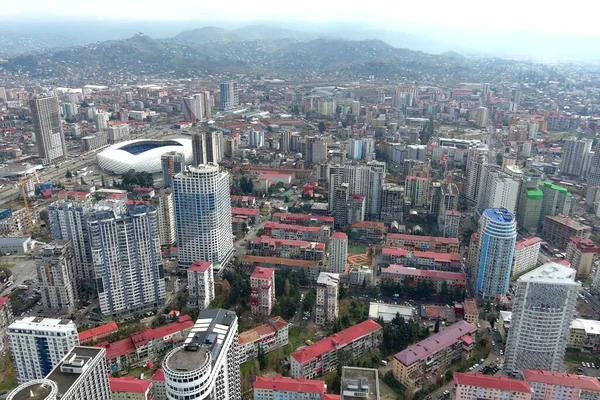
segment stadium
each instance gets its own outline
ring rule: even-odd
[[[182,152],[185,156],[186,163],[192,163],[192,143],[191,139],[176,138],[178,139],[158,140],[147,139],[131,140],[116,144],[109,147],[97,155],[97,161],[100,168],[108,172],[116,174],[122,174],[132,169],[141,172],[156,173],[161,171],[161,156],[165,153],[172,151]]]

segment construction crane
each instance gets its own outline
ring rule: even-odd
[[[30,230],[33,229],[33,222],[31,212],[29,205],[29,202],[27,198],[27,191],[25,185],[30,182],[35,178],[37,179],[37,175],[35,174],[31,176],[23,179],[18,183],[23,200],[27,218],[27,225]]]

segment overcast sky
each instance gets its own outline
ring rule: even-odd
[[[557,3],[538,0],[506,0],[496,1],[472,0],[453,1],[445,0],[408,1],[396,0],[382,0],[371,2],[352,0],[337,1],[305,0],[300,2],[287,0],[216,1],[200,0],[103,0],[96,2],[76,0],[0,0],[2,19],[19,19],[47,14],[58,17],[89,19],[152,20],[205,20],[210,19],[242,21],[247,20],[288,19],[324,22],[363,21],[374,27],[390,30],[408,31],[406,24],[424,24],[474,30],[499,31],[533,31],[557,34],[600,34],[600,24],[593,22],[600,9],[600,3],[592,0],[572,0]]]

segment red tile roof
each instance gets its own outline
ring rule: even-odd
[[[164,373],[162,369],[160,367],[154,374],[151,379],[152,381],[156,381],[163,382],[165,381]]]
[[[435,279],[462,280],[466,280],[466,273],[451,272],[432,270],[419,269],[410,267],[406,267],[399,265],[393,264],[388,267],[382,268],[381,273],[390,273],[409,276],[418,276],[431,278]]]
[[[459,245],[459,240],[456,238],[450,238],[427,236],[414,235],[408,234],[394,233],[390,233],[387,235],[387,239],[402,240],[412,242],[426,242],[435,243],[454,244]]]
[[[515,246],[515,249],[520,249],[533,245],[537,243],[541,243],[542,239],[538,237],[529,237],[531,238],[526,238],[519,241],[518,240]]]
[[[234,215],[241,215],[256,216],[259,214],[260,210],[257,208],[252,208],[236,207],[232,207],[231,211],[233,216]]]
[[[300,393],[318,393],[325,394],[325,384],[323,381],[315,380],[309,380],[303,377],[296,379],[277,375],[274,377],[257,377],[253,387],[256,389],[269,389],[275,391],[280,391]]]
[[[251,263],[255,265],[262,265],[266,264],[274,266],[293,267],[313,268],[319,266],[319,261],[288,259],[289,258],[255,256],[245,255],[242,259],[242,263]]]
[[[265,231],[268,229],[281,229],[291,231],[305,231],[320,232],[321,228],[320,227],[306,226],[280,223],[272,221],[267,221],[264,227]]]
[[[330,352],[341,346],[344,346],[366,335],[381,329],[383,328],[373,320],[367,320],[358,324],[323,339],[309,346],[303,348],[292,353],[292,357],[301,364],[304,364],[323,354]]]
[[[4,296],[3,296],[1,297],[0,298],[0,308],[1,310],[6,303],[7,305],[8,299],[8,297]]]
[[[316,249],[325,250],[325,244],[317,242],[310,242],[302,240],[290,239],[281,239],[273,238],[264,234],[263,236],[254,238],[252,241],[252,244],[265,244],[276,248],[283,245],[297,247],[301,247],[312,248]]]
[[[324,394],[321,398],[320,400],[340,400],[340,396],[339,395],[331,394]]]
[[[188,269],[188,271],[199,272],[205,272],[212,266],[212,262],[206,261],[197,260],[192,263],[192,264]]]
[[[84,331],[78,333],[79,341],[83,343],[94,340],[94,338],[99,338],[104,337],[110,334],[118,331],[118,325],[113,321],[95,328]]]
[[[251,278],[264,279],[269,279],[274,275],[275,271],[274,269],[270,268],[259,267],[254,270],[251,275]]]
[[[119,378],[109,377],[109,381],[111,392],[119,392],[142,393],[146,393],[149,389],[152,384],[150,380],[137,379],[133,377],[121,377]]]
[[[288,323],[282,318],[278,316],[271,319],[265,324],[259,326],[247,331],[243,332],[239,334],[239,344],[245,344],[256,341],[263,337],[277,334],[278,330],[288,325]]]
[[[506,391],[530,393],[532,392],[531,386],[528,382],[509,378],[504,376],[491,376],[478,373],[474,374],[458,373],[458,372],[454,374],[454,383],[458,385],[465,385]]]
[[[449,253],[439,253],[422,251],[418,251],[410,251],[412,257],[419,258],[433,258],[437,262],[460,262],[461,258],[459,254]],[[387,255],[401,257],[407,257],[409,254],[409,250],[401,248],[391,247],[386,247],[382,249],[382,255]]]
[[[553,372],[544,370],[523,370],[522,373],[525,380],[529,382],[538,382],[550,385],[554,385],[577,388],[600,392],[600,383],[595,377],[579,376],[573,374]]]
[[[313,219],[324,222],[329,223],[334,223],[334,218],[329,216],[311,215],[304,214],[282,213],[274,213],[272,218],[283,220],[306,220]]]
[[[343,232],[335,232],[332,236],[333,239],[343,239],[347,240],[347,234]]]
[[[599,249],[596,245],[591,239],[582,237],[572,237],[568,240],[575,245],[580,252],[585,253],[596,253],[600,250]]]

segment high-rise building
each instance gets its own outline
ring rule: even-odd
[[[201,93],[203,97],[204,115],[205,120],[210,120],[212,117],[212,109],[214,100],[212,95],[211,95],[210,91],[202,91]]]
[[[161,156],[161,163],[163,179],[163,187],[170,187],[172,184],[173,177],[177,174],[185,170],[185,154],[181,152],[172,151],[166,153]]]
[[[357,139],[351,138],[352,139],[348,139],[347,152],[350,159],[355,160],[359,160],[362,158],[363,148],[363,142],[361,139]]]
[[[206,309],[201,312],[195,325],[183,345],[176,348],[167,354],[162,364],[165,379],[167,399],[241,400],[241,383],[238,350],[239,346],[237,317],[234,311],[219,309]]]
[[[173,187],[177,234],[178,256],[179,266],[188,267],[196,260],[212,261],[214,270],[219,271],[221,267],[233,254],[233,244],[231,204],[229,189],[229,174],[225,171],[221,171],[217,164],[202,164],[197,167],[189,167],[186,172],[175,175]]]
[[[382,186],[382,197],[380,215],[383,222],[389,223],[395,221],[402,222],[404,194],[404,188],[403,186],[391,183],[384,183]]]
[[[34,129],[35,138],[38,148],[39,156],[44,164],[49,164],[55,161],[63,159],[67,156],[67,152],[60,114],[60,109],[58,99],[55,95],[43,95],[29,99],[29,104],[31,112]]]
[[[347,214],[346,225],[349,226],[358,221],[365,221],[365,205],[366,201],[365,196],[357,194],[352,194],[348,196],[346,207]]]
[[[189,295],[188,300],[188,306],[200,310],[208,308],[209,304],[213,301],[215,297],[214,284],[213,267],[211,262],[197,260],[187,269],[188,287],[188,291]]]
[[[317,164],[327,160],[328,152],[328,142],[327,138],[320,137],[316,137],[312,142],[310,163]]]
[[[328,195],[329,201],[328,207],[331,214],[340,205],[334,202],[335,191],[344,181],[344,176],[345,166],[341,165],[332,165],[329,169],[328,179],[329,187],[328,189],[329,191]],[[346,201],[344,198],[344,203]]]
[[[221,132],[213,131],[203,131],[192,134],[193,167],[195,167],[201,164],[217,163],[221,161],[223,149],[222,142],[223,138]]]
[[[458,238],[461,216],[461,212],[457,211],[450,210],[445,212],[445,216],[443,225],[442,230],[444,238]]]
[[[249,135],[249,147],[256,148],[263,148],[265,143],[264,142],[264,131],[260,130],[252,130]]]
[[[101,312],[105,314],[129,313],[147,308],[153,308],[163,303],[165,299],[164,267],[161,254],[157,210],[150,206],[140,204],[129,208],[114,204],[112,208],[102,204],[97,206],[90,214],[87,220],[95,278]]]
[[[220,84],[220,97],[221,107],[226,111],[231,111],[239,106],[239,94],[238,83],[234,81],[226,82]]]
[[[79,344],[77,328],[72,320],[63,320],[38,317],[25,317],[12,323],[7,330],[7,334],[13,355],[17,379],[20,383],[45,378],[67,353],[75,346]]]
[[[485,127],[488,125],[489,121],[489,111],[487,107],[479,107],[477,110],[477,114],[476,125],[479,127]]]
[[[172,246],[176,240],[176,231],[174,209],[174,203],[172,189],[170,188],[161,188],[158,192],[151,200],[154,207],[157,211],[159,231],[160,245],[164,247]]]
[[[593,141],[590,139],[577,139],[575,136],[567,138],[564,142],[562,147],[563,153],[561,167],[561,173],[566,175],[581,176],[583,169],[585,155],[591,151]]]
[[[330,271],[337,274],[345,273],[346,269],[347,260],[348,252],[348,238],[345,232],[335,232],[332,236],[330,243]]]
[[[6,331],[13,319],[13,315],[11,306],[9,300],[8,296],[2,296],[0,299],[0,351],[3,351],[8,343],[8,338],[6,334]]]
[[[349,183],[343,183],[334,189],[333,196],[330,201],[334,204],[333,216],[334,218],[334,227],[337,229],[342,229],[346,227],[347,223],[347,207],[349,195]]]
[[[338,296],[340,279],[339,274],[331,273],[321,272],[318,277],[316,285],[316,303],[315,322],[320,325],[323,325],[333,323],[338,316]]]
[[[474,149],[468,151],[467,165],[466,169],[467,177],[465,196],[471,202],[477,202],[479,195],[483,173],[488,159],[488,149]]]
[[[577,277],[585,279],[590,275],[592,268],[593,256],[599,252],[599,249],[592,239],[580,237],[571,237],[566,248],[566,260],[570,262],[572,268],[577,271]]]
[[[271,268],[263,268],[259,267],[254,270],[250,277],[251,299],[251,310],[252,314],[257,315],[269,316],[276,299],[275,294],[275,270]]]
[[[183,97],[183,110],[184,120],[188,122],[196,122],[203,121],[205,118],[204,114],[205,110],[204,101],[205,98],[203,94],[195,94],[188,97]]]
[[[281,140],[280,147],[280,151],[285,154],[290,152],[290,147],[291,131],[285,129],[281,131],[281,137],[280,142]]]
[[[513,277],[524,273],[536,267],[537,265],[542,240],[538,237],[530,237],[518,241],[515,246],[514,259],[513,265],[511,273]]]
[[[36,256],[35,263],[36,261],[37,277],[42,303],[45,310],[58,314],[70,314],[76,309],[75,270],[75,258],[71,241],[60,241],[54,240],[44,246]]]
[[[96,131],[100,132],[106,130],[108,127],[109,115],[108,113],[103,111],[99,111],[94,114],[94,120],[96,127]]]
[[[576,200],[566,188],[555,184],[549,181],[545,181],[540,183],[540,188],[543,194],[543,199],[540,214],[540,218],[542,222],[547,215],[557,215],[570,216],[573,212]]]
[[[600,183],[600,148],[596,147],[589,161],[589,169],[587,175],[585,176],[588,186],[586,194],[586,201],[593,197],[595,193],[595,189]]]
[[[534,234],[537,232],[541,217],[541,212],[544,200],[544,192],[538,188],[543,174],[534,168],[528,168],[523,171],[523,175],[521,179],[521,185],[518,202],[517,221],[519,225],[519,229],[525,229]]]
[[[583,237],[588,238],[591,234],[592,228],[588,225],[583,224],[572,218],[558,215],[554,216],[546,216],[543,221],[542,238],[558,249],[565,249],[571,237]]]
[[[503,208],[512,213],[516,213],[518,195],[520,184],[519,180],[499,171],[496,166],[487,165],[484,169],[482,176],[482,181],[477,204],[477,209],[481,214],[485,209],[496,208]]]
[[[58,240],[69,240],[72,244],[75,260],[75,266],[74,277],[76,281],[76,287],[79,294],[78,298],[87,298],[96,293],[94,269],[92,265],[91,252],[87,222],[87,216],[92,204],[88,201],[59,201],[49,206],[48,210],[50,225],[50,232],[53,239]]]
[[[539,267],[532,271],[525,274],[517,280],[514,298],[511,323],[505,353],[504,369],[510,372],[515,370],[520,371],[527,369],[562,371],[562,365],[578,295],[582,285],[575,281],[576,271],[570,268],[556,263],[550,262]]]
[[[446,211],[454,211],[458,210],[458,202],[460,193],[458,188],[455,183],[442,183],[440,193],[441,194],[440,198],[438,216],[438,226],[441,228],[440,231],[443,231],[444,224],[446,217]]]
[[[44,379],[38,379],[27,382],[16,388],[7,398],[11,400],[33,399],[38,400],[79,400],[83,399],[90,400],[106,400],[112,398],[107,372],[106,353],[105,348],[74,346]]]
[[[517,235],[515,215],[504,209],[492,208],[484,211],[479,221],[478,244],[479,264],[477,270],[476,292],[479,297],[485,300],[493,300],[504,296],[508,290]]]

